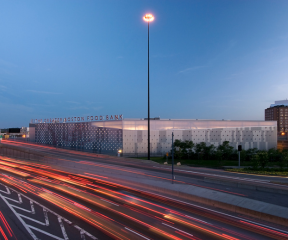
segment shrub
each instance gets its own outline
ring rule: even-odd
[[[252,169],[254,170],[257,170],[259,167],[260,163],[258,154],[257,153],[251,156]]]
[[[262,169],[264,169],[266,167],[269,160],[267,151],[258,151],[257,156],[258,154],[259,159],[259,163]]]

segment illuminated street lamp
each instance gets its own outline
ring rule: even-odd
[[[152,22],[154,20],[154,16],[151,14],[146,14],[143,18],[144,21],[148,22],[148,160],[150,160],[150,103],[149,86],[149,22]]]

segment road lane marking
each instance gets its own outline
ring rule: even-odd
[[[56,239],[63,240],[67,240],[69,239],[64,226],[63,221],[71,226],[72,222],[66,219],[55,212],[47,208],[46,207],[21,193],[11,188],[10,189],[5,185],[1,183],[0,184],[4,187],[5,187],[7,191],[6,192],[1,190],[0,191],[0,192],[11,195],[11,191],[17,193],[18,197],[18,199],[20,194],[21,202],[23,203],[22,199],[23,197],[30,201],[31,211],[14,205],[9,203],[11,200],[15,202],[16,200],[7,197],[0,194],[0,197],[6,204],[15,215],[22,224],[27,231],[31,236],[33,240],[39,240],[32,230],[32,229],[36,231],[40,232]],[[40,229],[31,225],[26,223],[25,220],[26,219],[40,225],[49,226],[49,223],[48,212],[53,214],[57,216],[58,217],[58,221],[61,228],[62,232],[64,238],[60,237],[58,237],[50,233]],[[16,209],[22,210],[26,212],[31,213],[35,212],[34,204],[38,205],[38,206],[42,207],[45,221],[45,223],[39,221],[35,219],[29,217],[17,212]],[[85,240],[85,235],[93,239],[93,240],[97,240],[97,238],[83,229],[76,225],[72,225],[79,231],[81,238]],[[82,237],[84,234],[84,238]]]
[[[120,206],[116,204],[107,200],[105,200],[101,198],[99,199],[101,200],[114,205],[116,206]]]
[[[209,223],[204,221],[197,218],[191,217],[192,216],[185,215],[186,217],[199,221],[206,223],[207,224],[211,224]],[[212,223],[211,225],[213,225]]]
[[[80,234],[82,231],[82,234],[85,234],[94,240],[97,240],[97,238],[89,233],[83,229],[76,225],[73,226],[80,231]]]
[[[164,223],[161,223],[164,225],[176,230],[186,234],[190,236],[194,236],[193,235],[186,232],[177,228],[176,228]]]
[[[45,221],[45,225],[48,226],[49,226],[49,220],[48,216],[47,211],[44,207],[43,209],[43,212]]]
[[[27,224],[28,227],[35,230],[40,232],[46,235],[54,238],[58,240],[64,240],[64,239],[49,233],[35,227]]]
[[[30,200],[31,211],[33,215],[34,213],[35,215],[35,209],[33,203],[34,202]]]
[[[6,199],[10,199],[8,200],[21,204],[22,203],[22,199],[20,194],[18,194],[18,198],[19,200],[18,201],[10,198],[6,197]]]
[[[10,209],[15,215],[22,224],[24,227],[34,240],[38,240],[38,238],[36,236],[26,224],[24,221],[18,214],[12,206],[11,208],[11,206],[5,198],[5,197],[0,194],[0,196],[2,199]],[[10,190],[9,193],[10,195]]]
[[[132,232],[137,235],[145,239],[150,240],[150,239],[132,230],[126,227],[125,228],[125,229],[131,232]]]
[[[64,225],[62,221],[62,218],[58,217],[58,221],[61,228],[61,230],[65,240],[69,240],[69,239],[66,232]]]
[[[17,214],[23,218],[25,218],[37,223],[41,225],[46,226],[46,223],[44,223],[35,219],[29,217],[22,214]]]
[[[13,208],[16,208],[26,212],[34,214],[36,212],[33,212],[30,210],[25,209],[14,205],[10,204]]]
[[[6,192],[1,190],[0,191],[1,192],[6,194],[10,194],[11,193],[8,187],[4,186],[6,187]]]

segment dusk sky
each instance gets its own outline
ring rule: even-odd
[[[243,120],[264,120],[264,109],[270,106],[274,101],[288,98],[288,0],[264,0],[198,0],[78,0],[6,1],[0,0],[0,128],[28,126],[30,119],[100,115],[123,114],[124,118],[147,118],[147,23],[141,18],[147,13],[152,13],[156,18],[150,25],[150,69],[151,117],[178,119],[220,119]]]

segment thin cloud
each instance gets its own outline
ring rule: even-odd
[[[103,109],[103,107],[101,106],[97,107],[94,107],[93,110],[97,111]]]
[[[78,110],[83,109],[88,110],[90,109],[86,106],[74,106],[76,107],[71,107],[68,109],[73,110]]]
[[[81,103],[74,101],[65,101],[68,103],[74,104],[78,104],[79,105]]]
[[[155,54],[157,55],[152,55],[153,58],[162,58],[173,57],[179,54]]]
[[[26,90],[26,91],[39,94],[61,94],[63,93],[51,92],[44,91],[30,90]]]
[[[0,90],[5,91],[7,90],[7,87],[2,85],[0,85]]]
[[[2,59],[0,59],[0,65],[8,67],[16,67],[18,66],[10,62],[6,61]]]
[[[194,71],[204,67],[206,66],[195,66],[193,67],[187,68],[183,70],[179,71],[179,73],[183,73],[189,71]]]

